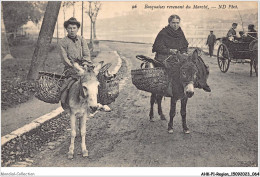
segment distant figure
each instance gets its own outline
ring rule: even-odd
[[[231,28],[230,29],[227,34],[228,39],[231,41],[235,40],[236,38],[236,33],[235,29],[237,28],[237,23],[233,23]]]
[[[209,54],[211,58],[213,55],[214,46],[216,42],[216,37],[213,33],[213,31],[210,31],[210,35],[209,33],[206,44],[207,45],[209,46]]]
[[[239,36],[238,41],[243,42],[245,41],[245,33],[243,31],[239,31]]]
[[[252,40],[257,39],[257,32],[254,28],[254,26],[255,25],[252,24],[248,25],[248,36],[252,38]]]
[[[255,25],[252,24],[248,25],[248,32],[244,34],[243,32],[243,34],[241,38],[240,38],[242,42],[249,42],[249,43],[258,38],[257,32],[254,28],[254,26]]]
[[[244,32],[243,31],[239,31],[240,38],[241,37],[245,36],[244,35]]]

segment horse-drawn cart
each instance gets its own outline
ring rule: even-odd
[[[221,44],[220,44],[218,49],[217,54],[218,65],[221,71],[224,73],[228,71],[230,64],[230,62],[239,63],[249,63],[251,62],[252,50],[250,47],[254,41],[245,42],[239,41],[231,41],[226,37],[222,37],[224,38],[220,38],[220,40]]]

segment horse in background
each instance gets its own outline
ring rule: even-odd
[[[249,45],[249,50],[251,51],[250,62],[250,77],[252,77],[252,68],[253,66],[257,77],[258,77],[258,40],[253,40]]]

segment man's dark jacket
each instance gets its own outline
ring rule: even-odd
[[[216,37],[213,33],[212,35],[208,35],[207,42],[206,44],[208,45],[212,45],[212,47],[215,43],[216,41]]]

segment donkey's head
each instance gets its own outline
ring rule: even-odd
[[[195,55],[198,53],[193,53],[193,55],[188,57],[185,63],[181,66],[180,71],[180,80],[184,89],[184,94],[189,98],[191,98],[194,94],[194,83],[195,83],[197,79],[197,75],[198,71],[196,66],[192,61],[193,57],[197,57]]]
[[[97,78],[97,76],[103,64],[103,61],[96,64],[90,65],[92,66],[86,65],[82,68],[82,67],[80,68],[78,73],[80,76],[80,83],[82,87],[82,92],[80,96],[84,98],[84,100],[88,103],[88,107],[90,108],[92,112],[96,111],[98,107],[97,99],[99,82]]]

